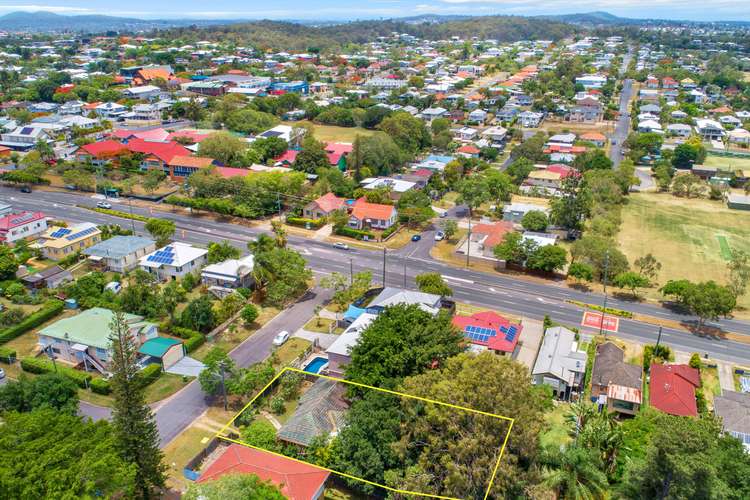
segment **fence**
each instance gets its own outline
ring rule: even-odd
[[[216,448],[224,443],[221,439],[214,437],[208,444],[208,445],[189,460],[183,469],[183,476],[189,480],[196,481],[200,476],[200,472],[197,471],[206,458],[216,450]],[[236,439],[239,437],[236,433],[229,433],[229,437]]]

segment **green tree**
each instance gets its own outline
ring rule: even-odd
[[[216,317],[211,300],[208,296],[202,295],[192,300],[182,312],[180,318],[180,322],[183,327],[195,330],[204,333],[209,332],[216,324]]]
[[[18,412],[26,412],[44,409],[52,409],[59,412],[74,415],[78,412],[78,387],[71,379],[55,373],[41,375],[32,379],[22,375],[18,381],[9,381],[4,385],[0,387],[0,413],[13,411]]]
[[[163,455],[159,447],[159,435],[152,411],[145,401],[143,384],[139,381],[138,351],[123,313],[116,312],[109,326],[112,355],[110,365],[112,376],[110,381],[114,399],[112,415],[112,422],[117,444],[116,448],[125,462],[135,467],[135,493],[138,498],[151,498],[156,494],[156,490],[164,487],[166,478],[165,474],[166,468],[162,462]]]
[[[689,366],[692,368],[699,370],[702,368],[702,363],[700,355],[697,353],[693,353],[690,358],[689,361]]]
[[[415,281],[421,292],[439,295],[442,296],[450,296],[453,294],[452,290],[439,273],[425,273],[416,276]]]
[[[553,200],[551,204],[551,209],[550,220],[555,224],[569,230],[578,230],[582,228],[583,222],[590,213],[592,204],[591,191],[584,185],[582,176],[571,175],[565,178],[562,184],[560,197]]]
[[[244,153],[248,146],[247,142],[227,132],[215,132],[201,142],[199,146],[199,151],[200,155],[212,158],[224,164],[230,165],[242,160]]]
[[[515,232],[509,232],[504,235],[503,241],[494,247],[493,252],[498,259],[511,263],[522,265],[526,260],[531,252],[535,251],[533,241],[524,239],[521,233]]]
[[[742,250],[732,249],[732,253],[731,258],[727,265],[729,272],[729,287],[734,295],[739,298],[745,294],[747,286],[750,281],[750,255]]]
[[[414,305],[396,305],[385,309],[361,334],[360,339],[351,352],[351,361],[346,368],[346,378],[375,387],[394,388],[404,377],[427,370],[435,360],[439,362],[460,352],[463,335],[454,328],[449,315],[441,312],[436,317]],[[395,351],[399,355],[392,355]]]
[[[544,472],[544,485],[554,490],[557,494],[557,498],[571,500],[605,498],[608,484],[606,475],[601,471],[602,466],[601,462],[593,450],[575,446],[570,446],[561,451],[552,452],[547,458],[548,465]]]
[[[312,277],[312,271],[306,267],[306,261],[298,252],[285,248],[275,247],[269,251],[263,251],[255,254],[254,273],[256,277],[256,283],[265,293],[265,300],[272,305],[281,306],[302,294],[308,288],[308,283]]]
[[[7,245],[2,245],[0,248],[0,280],[7,280],[15,278],[15,274],[19,266],[17,259],[13,251]]]
[[[238,372],[237,368],[234,362],[227,354],[225,350],[218,346],[213,346],[206,355],[203,361],[205,367],[199,374],[198,379],[202,390],[206,393],[213,396],[219,394],[222,388],[222,370],[224,374],[224,380],[228,387],[236,377]]]
[[[499,208],[504,202],[510,201],[512,195],[516,189],[512,179],[508,173],[502,172],[495,169],[489,169],[484,171],[482,175],[486,180],[490,197]]]
[[[174,321],[175,310],[178,304],[183,302],[186,296],[186,292],[182,287],[182,286],[175,281],[170,281],[162,288],[161,295],[161,303],[168,313],[171,321]]]
[[[506,172],[511,178],[516,185],[520,185],[535,168],[533,161],[525,157],[519,157],[510,164],[507,169]]]
[[[549,221],[547,215],[540,210],[530,210],[523,215],[521,222],[522,227],[529,231],[540,232],[544,232],[547,228]]]
[[[594,273],[593,269],[590,265],[583,263],[579,262],[571,263],[568,269],[568,275],[576,279],[576,281],[580,283],[582,281],[588,282],[593,281]]]
[[[614,278],[612,282],[617,287],[630,290],[633,296],[637,298],[637,289],[647,287],[651,284],[648,278],[635,271],[628,271],[617,274]]]
[[[275,451],[279,448],[279,443],[276,437],[276,429],[270,422],[265,419],[257,419],[250,423],[242,432],[243,441],[247,443],[261,448],[266,450]]]
[[[174,234],[176,229],[175,223],[171,220],[163,219],[149,218],[145,225],[145,229],[155,238],[157,247],[161,247],[167,244]]]
[[[598,148],[596,149],[589,150],[582,154],[577,156],[572,165],[575,168],[580,172],[586,172],[590,170],[608,170],[612,169],[613,163],[604,151]]]
[[[693,165],[702,163],[702,161],[705,157],[706,153],[705,147],[699,142],[685,142],[685,143],[677,145],[672,156],[672,164],[675,168],[686,169],[692,168]]]
[[[586,235],[574,243],[571,249],[572,262],[580,262],[591,266],[594,272],[595,279],[603,282],[606,267],[607,278],[610,282],[614,276],[629,270],[629,265],[626,256],[617,248],[614,241],[605,237],[594,235]]]
[[[455,236],[458,231],[458,224],[455,220],[451,219],[446,220],[442,221],[440,226],[447,240],[451,240]]]
[[[688,288],[685,302],[690,311],[699,318],[698,329],[702,329],[707,320],[717,320],[722,316],[726,316],[730,314],[736,306],[736,298],[730,289],[727,287],[719,285],[713,281],[708,281],[695,284]]]
[[[209,244],[207,257],[210,264],[222,262],[231,259],[238,259],[240,256],[240,250],[227,241],[225,240],[220,242],[213,242]]]
[[[424,121],[418,118],[413,116],[407,112],[401,111],[394,113],[382,120],[380,124],[380,129],[391,137],[394,142],[405,151],[415,154],[424,148],[430,145],[430,134],[425,125]]]
[[[149,170],[143,176],[141,184],[144,189],[147,193],[152,193],[156,191],[161,183],[166,179],[166,174],[161,170]]]
[[[459,195],[456,203],[465,204],[468,208],[470,217],[473,217],[473,211],[483,203],[489,201],[490,197],[489,186],[485,178],[478,176],[470,176],[459,181],[456,190]]]
[[[658,274],[661,269],[661,263],[650,253],[646,254],[646,255],[636,259],[633,264],[639,274],[645,277],[649,280],[655,280],[658,276]]]
[[[528,255],[526,263],[527,269],[542,271],[547,272],[552,272],[563,269],[567,263],[567,251],[562,247],[555,245],[546,245],[536,249]]]
[[[251,325],[257,318],[259,314],[257,307],[253,304],[248,304],[244,306],[242,311],[241,316],[246,325]]]
[[[262,481],[258,476],[251,474],[227,474],[208,482],[191,484],[183,496],[184,500],[252,500],[256,499],[271,500],[283,500],[287,498],[280,492],[278,488],[269,482]]]
[[[0,449],[12,459],[0,460],[3,497],[23,499],[52,498],[136,498],[136,468],[121,457],[111,424],[105,421],[92,422],[66,412],[62,413],[52,409],[39,409],[28,413],[9,412],[3,415],[3,423],[0,427]]]
[[[314,174],[319,168],[325,168],[331,166],[326,153],[324,144],[311,135],[304,138],[302,144],[302,150],[297,155],[293,167],[296,170]]]

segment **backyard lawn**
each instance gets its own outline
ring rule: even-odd
[[[272,360],[274,361],[274,367],[278,369],[288,366],[293,361],[299,357],[311,344],[311,342],[304,339],[293,337],[276,350],[272,356]]]
[[[725,284],[727,277],[727,257],[732,248],[750,252],[750,213],[728,209],[722,202],[715,201],[677,198],[667,194],[644,193],[630,194],[629,202],[623,209],[623,222],[618,237],[619,247],[626,255],[631,263],[636,259],[650,253],[663,265],[657,283],[662,284],[671,279],[688,279],[692,281],[715,280]],[[644,291],[645,296],[659,299],[658,286]],[[750,295],[746,295],[739,300],[739,305],[746,309],[750,309]]]
[[[306,120],[287,123],[292,126],[299,126],[309,124],[314,127],[314,134],[315,138],[323,142],[335,142],[352,143],[357,135],[369,136],[374,134],[375,130],[369,130],[359,127],[343,127],[328,125],[323,125],[312,123]]]
[[[548,430],[540,435],[540,443],[543,448],[559,448],[568,443],[571,439],[568,433],[570,428],[565,420],[565,415],[570,406],[568,403],[558,403],[552,411],[545,414],[545,420],[548,425]]]
[[[750,169],[750,158],[745,158],[727,157],[708,154],[703,164],[705,166],[716,167],[722,170],[733,171],[740,169],[741,170],[745,170]]]
[[[331,325],[335,324],[335,320],[329,318],[315,317],[308,322],[303,328],[309,331],[328,334],[329,332],[335,334],[343,333],[344,328],[336,327],[331,330]]]
[[[705,397],[711,407],[713,404],[714,397],[721,394],[721,388],[717,368],[713,367],[712,368],[704,366],[700,369],[701,383]]]

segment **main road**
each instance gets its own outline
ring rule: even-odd
[[[610,151],[609,156],[615,166],[618,166],[623,156],[623,144],[629,134],[631,127],[631,122],[629,112],[629,104],[632,98],[633,88],[633,83],[632,79],[625,78],[623,81],[623,87],[620,95],[619,110],[619,116],[613,134],[610,138]],[[632,47],[623,58],[620,75],[624,76],[632,58]]]
[[[327,242],[290,235],[288,244],[303,254],[311,268],[320,276],[334,272],[345,273],[372,270],[375,283],[382,283],[384,268],[387,285],[414,288],[414,276],[427,272],[438,272],[449,282],[457,300],[534,318],[548,315],[555,321],[573,326],[580,325],[582,310],[568,301],[602,304],[604,297],[600,294],[573,289],[560,282],[522,278],[455,267],[433,259],[428,252],[434,243],[434,230],[427,230],[420,242],[384,254],[383,250],[356,248],[347,251],[335,249]],[[0,186],[0,198],[17,208],[41,210],[52,217],[75,221],[90,221],[98,224],[115,223],[128,227],[132,224],[137,232],[144,233],[143,224],[91,211],[78,206],[94,206],[98,200],[88,195],[77,193],[38,191],[26,195]],[[191,215],[184,212],[173,212],[166,207],[162,210],[133,207],[133,213],[173,220],[177,228],[176,238],[187,242],[205,245],[213,241],[226,240],[242,248],[264,230]],[[750,352],[744,343],[717,337],[699,336],[678,328],[663,328],[663,340],[679,350],[705,353],[717,358],[740,363],[750,363]],[[634,302],[610,296],[607,305],[673,324],[679,322],[690,324],[696,321],[695,317],[679,313],[654,303]],[[621,319],[619,336],[642,342],[654,342],[657,328],[652,323]],[[710,325],[726,331],[750,336],[750,323],[733,319],[723,319]],[[129,211],[128,202],[111,200],[117,210]]]

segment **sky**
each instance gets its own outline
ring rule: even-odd
[[[122,3],[111,0],[38,0],[31,2],[20,0],[0,0],[0,15],[15,11],[48,11],[66,15],[97,14],[148,19],[264,19],[330,20],[404,17],[423,14],[520,15],[564,14],[581,12],[604,11],[623,17],[701,20],[701,21],[732,20],[750,21],[750,10],[747,0],[373,0],[275,0],[271,1],[249,0],[128,0]]]

